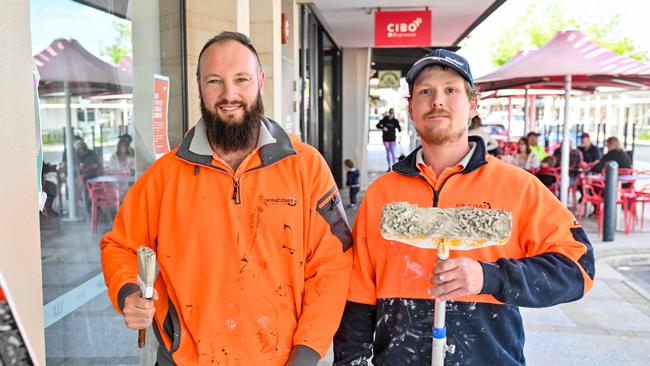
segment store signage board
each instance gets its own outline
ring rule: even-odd
[[[431,10],[423,10],[421,11],[379,11],[375,12],[375,47],[427,47],[431,46]]]

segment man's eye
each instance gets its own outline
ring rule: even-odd
[[[237,82],[241,84],[241,83],[245,83],[250,81],[250,79],[246,78],[239,78],[238,77]]]
[[[215,79],[210,79],[212,80],[208,80],[208,84],[213,84],[217,85],[221,83],[221,80]]]
[[[455,88],[447,88],[447,92],[449,93],[453,93],[457,92],[457,89]]]
[[[432,93],[431,89],[424,89],[422,90],[421,90],[419,94],[428,95],[430,95]]]

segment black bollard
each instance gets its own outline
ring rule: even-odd
[[[615,161],[610,161],[606,164],[605,173],[604,207],[603,218],[603,241],[613,241],[616,228],[616,209],[617,199],[618,177],[618,163]]]

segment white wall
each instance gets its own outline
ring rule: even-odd
[[[4,153],[0,154],[0,199],[2,205],[0,212],[0,270],[7,283],[9,291],[14,301],[16,314],[20,319],[24,333],[32,347],[36,364],[45,365],[45,355],[42,284],[39,218],[37,200],[37,181],[34,106],[31,72],[31,37],[29,11],[29,2],[22,0],[5,0],[3,4],[3,20],[0,24],[0,44],[4,45],[0,57],[0,86],[0,115],[3,121],[0,125],[0,139],[3,143]]]
[[[342,124],[343,128],[342,155],[343,160],[350,158],[355,162],[361,173],[361,184],[364,188],[367,184],[367,173],[366,169],[368,136],[368,106],[370,55],[370,48],[343,48],[343,55],[342,97],[343,119]]]

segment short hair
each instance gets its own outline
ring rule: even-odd
[[[465,89],[467,94],[470,101],[478,98],[479,94],[479,88],[470,84],[465,78],[463,78]],[[447,66],[436,64],[428,66],[421,70],[420,74],[426,70],[433,68],[438,68],[444,71],[451,69]],[[409,99],[412,98],[413,90],[415,84],[415,80],[417,80],[417,75],[416,77],[411,85],[409,85]],[[452,71],[457,72],[452,69]],[[460,74],[458,75],[463,77]]]
[[[473,117],[470,122],[469,129],[471,130],[479,128],[483,125],[481,119],[478,115],[477,115]]]
[[[610,137],[606,139],[606,144],[609,145],[611,145],[610,144],[614,146],[613,149],[622,149],[620,141],[617,137],[613,136]]]
[[[354,168],[355,164],[354,163],[351,159],[345,159],[344,161],[344,165],[349,168]]]
[[[556,160],[554,156],[547,156],[540,162],[547,164],[551,166],[555,166],[556,164]]]
[[[238,32],[234,32],[224,31],[213,37],[207,41],[200,52],[198,59],[197,66],[196,77],[200,76],[200,66],[201,58],[204,52],[211,46],[218,43],[222,43],[228,41],[234,41],[239,43],[245,46],[252,52],[255,57],[258,66],[261,71],[262,67],[258,54],[251,41],[247,36],[243,34]]]

